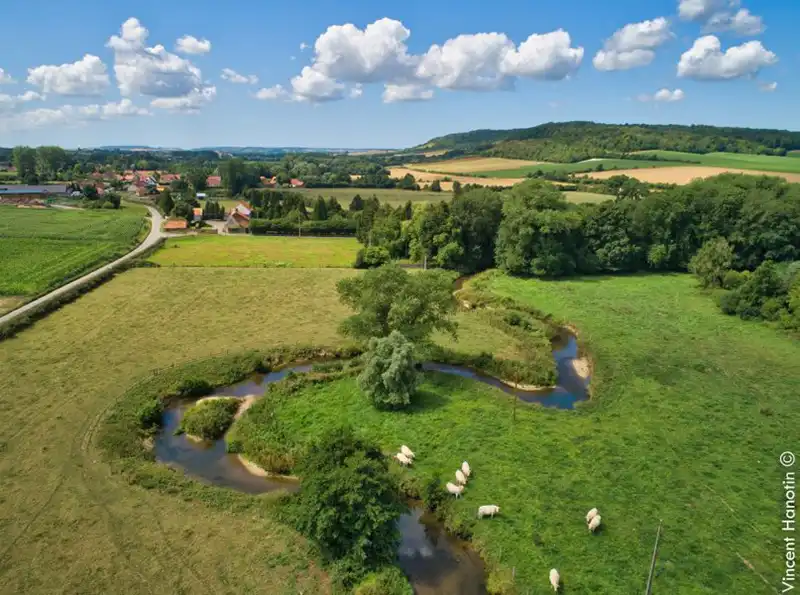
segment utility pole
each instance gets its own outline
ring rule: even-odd
[[[646,588],[645,595],[651,595],[652,583],[654,577],[654,573],[657,554],[659,540],[663,521],[660,520],[658,528],[653,552],[651,562],[647,584]]]

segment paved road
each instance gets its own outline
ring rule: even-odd
[[[162,218],[159,212],[154,208],[146,206],[150,213],[151,229],[149,234],[143,242],[130,252],[118,259],[101,267],[26,304],[0,317],[0,325],[26,314],[43,304],[74,289],[119,266],[125,262],[137,256],[154,245],[162,236],[161,228]]]

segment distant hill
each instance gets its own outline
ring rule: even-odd
[[[413,149],[427,151],[452,151],[466,154],[479,153],[500,157],[563,162],[574,162],[596,157],[619,157],[633,152],[645,150],[668,150],[702,154],[714,152],[728,152],[773,155],[785,155],[790,151],[800,149],[800,132],[781,130],[738,128],[732,127],[627,124],[622,125],[587,122],[565,122],[561,123],[549,123],[530,128],[505,130],[478,130],[435,138]]]

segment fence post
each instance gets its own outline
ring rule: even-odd
[[[661,530],[663,520],[660,520],[658,528],[652,556],[648,579],[646,588],[645,595],[651,595],[652,583],[654,576],[654,572],[658,548],[659,541]]]

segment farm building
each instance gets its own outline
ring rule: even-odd
[[[221,176],[208,176],[206,182],[208,187],[211,188],[215,188],[220,187],[222,183],[221,180]]]
[[[290,179],[290,184],[292,188],[302,188],[306,185],[305,184],[302,180],[298,179]]]
[[[188,229],[188,222],[184,219],[172,219],[165,222],[163,226],[163,231],[183,231]]]
[[[66,184],[54,184],[52,185],[16,185],[0,186],[0,201],[13,202],[21,200],[32,200],[36,199],[45,200],[49,198],[60,197],[65,197],[69,195],[68,189]]]
[[[246,215],[235,209],[227,217],[224,224],[224,233],[231,233],[246,232],[249,228],[250,219],[249,215]]]
[[[181,176],[178,174],[165,173],[160,175],[159,182],[161,184],[170,184],[171,182],[180,180]]]

